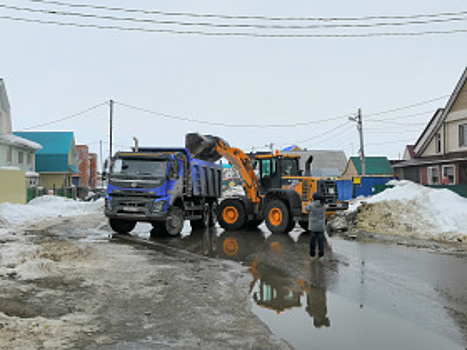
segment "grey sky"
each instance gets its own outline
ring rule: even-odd
[[[362,107],[364,121],[366,154],[397,158],[408,142],[413,144],[436,109],[444,106],[446,99],[393,113],[366,117],[366,114],[389,110],[451,94],[466,64],[466,33],[404,37],[349,38],[282,38],[218,37],[115,31],[17,22],[0,19],[0,76],[4,78],[12,107],[13,129],[20,130],[71,115],[110,99],[140,108],[198,120],[231,124],[285,124],[309,122],[343,116],[328,122],[292,128],[236,128],[204,125],[168,119],[116,105],[114,139],[118,149],[132,146],[132,136],[138,136],[141,145],[183,145],[185,133],[195,131],[223,136],[231,144],[247,150],[273,143],[280,147],[296,144],[313,149],[343,149],[348,157],[358,153],[358,137],[355,125],[348,122],[347,116]],[[242,0],[204,1],[106,1],[97,4],[152,10],[240,15],[328,17],[359,17],[371,15],[408,15],[430,13],[467,11],[465,1],[396,1],[386,2],[364,1],[246,1]],[[44,127],[37,130],[73,130],[78,144],[89,144],[92,151],[99,153],[99,141],[103,139],[105,155],[108,151],[108,106],[103,106],[79,117]],[[310,33],[416,32],[426,30],[467,29],[467,20],[450,23],[362,29],[309,30]],[[0,15],[85,23],[119,25],[118,23],[92,19],[69,19],[21,12],[0,8]],[[49,6],[24,0],[0,0],[0,4],[38,8],[46,8],[102,14],[107,12]],[[88,0],[74,0],[67,3],[95,3]],[[216,29],[194,28],[207,31],[221,31]],[[216,24],[223,21],[202,19]],[[253,21],[239,21],[235,23],[253,23]],[[380,123],[371,120],[386,119]]]

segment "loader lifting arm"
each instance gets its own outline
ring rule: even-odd
[[[240,149],[228,146],[222,140],[218,139],[216,143],[216,149],[219,154],[227,159],[231,165],[235,167],[239,173],[243,181],[243,186],[245,190],[247,197],[255,204],[260,202],[260,199],[258,195],[259,189],[259,181],[254,171],[252,163],[249,157]]]
[[[217,136],[207,135],[201,135],[198,133],[190,133],[185,135],[185,143],[186,147],[194,157],[208,161],[214,162],[223,157],[227,159],[232,166],[238,171],[241,177],[246,194],[249,200],[254,204],[260,203],[259,190],[260,183],[254,171],[252,163],[249,157],[240,149],[232,147],[225,141]]]

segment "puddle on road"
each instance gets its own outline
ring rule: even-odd
[[[339,256],[332,255],[324,262],[308,260],[308,237],[296,228],[290,235],[267,235],[261,230],[249,232],[229,232],[213,229],[188,233],[184,233],[183,238],[170,238],[157,239],[156,242],[175,248],[210,257],[237,261],[249,267],[252,278],[250,293],[252,304],[252,310],[271,330],[277,336],[285,340],[296,349],[393,349],[412,348],[435,349],[463,349],[463,347],[418,325],[391,314],[377,310],[342,296],[334,291],[345,287],[345,283],[339,279],[339,267],[348,265],[340,260]],[[150,227],[142,226],[133,233],[142,238],[149,238]],[[186,226],[184,231],[190,230]],[[335,288],[338,283],[343,284]]]

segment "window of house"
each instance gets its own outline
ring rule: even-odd
[[[11,163],[13,160],[13,147],[11,146],[9,146],[7,150],[7,162]]]
[[[432,166],[432,167],[428,167],[428,184],[440,184],[439,166]]]
[[[442,171],[443,175],[442,184],[447,184],[445,185],[451,184],[455,184],[455,166],[453,165],[446,165],[442,167]]]
[[[441,153],[441,134],[439,133],[437,133],[435,137],[435,141],[436,153]]]
[[[28,152],[27,155],[27,164],[32,164],[33,154],[32,152]]]
[[[24,162],[24,153],[23,151],[19,151],[18,154],[18,164],[23,164]]]
[[[467,124],[461,124],[463,125],[459,125],[459,146],[467,146]]]

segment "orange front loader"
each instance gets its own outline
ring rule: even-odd
[[[226,230],[237,230],[247,227],[256,227],[264,221],[271,232],[278,233],[285,233],[291,231],[295,226],[297,222],[306,230],[308,216],[304,209],[311,200],[315,192],[321,192],[330,211],[345,209],[345,204],[339,203],[338,199],[336,181],[310,177],[308,168],[305,172],[305,176],[301,176],[303,171],[299,169],[299,156],[279,154],[255,157],[256,169],[254,167],[251,159],[240,149],[232,147],[226,142],[220,138],[208,135],[200,135],[196,133],[186,135],[186,146],[195,157],[211,161],[225,157],[232,166],[236,168],[241,177],[245,194],[225,199],[220,203],[217,211],[219,224]]]

